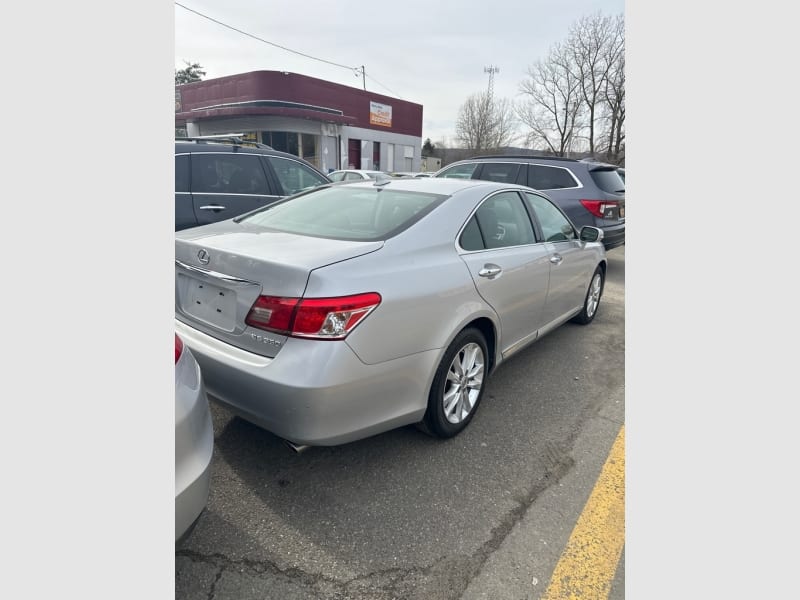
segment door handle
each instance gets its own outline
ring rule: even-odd
[[[552,264],[558,264],[562,262],[563,258],[561,255],[556,253],[552,256],[549,259]]]
[[[496,265],[492,264],[487,264],[478,272],[479,276],[489,278],[494,278],[502,272],[502,268]]]
[[[217,212],[226,209],[226,207],[221,205],[205,205],[207,206],[202,206],[198,208],[201,210],[211,210]]]

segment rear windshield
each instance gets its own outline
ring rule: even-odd
[[[261,226],[277,231],[328,238],[364,241],[370,241],[386,239],[406,229],[440,204],[448,196],[435,194],[394,190],[382,187],[356,187],[347,185],[314,190],[267,207],[261,211],[236,219],[238,222]]]
[[[614,169],[610,169],[608,170],[590,170],[590,175],[597,186],[602,190],[608,193],[617,194],[624,194],[625,190],[625,185],[624,181],[618,172]]]

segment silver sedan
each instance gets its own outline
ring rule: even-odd
[[[176,233],[176,329],[200,363],[209,395],[238,415],[287,440],[294,447],[342,444],[412,423],[438,437],[452,437],[465,428],[477,411],[489,376],[503,361],[567,320],[587,324],[596,316],[607,267],[601,229],[585,226],[578,232],[566,216],[543,194],[522,186],[475,180],[410,178],[321,187],[233,219]]]

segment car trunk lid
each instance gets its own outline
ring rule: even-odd
[[[287,336],[250,327],[245,321],[258,296],[269,296],[281,298],[298,298],[303,296],[310,273],[315,269],[346,260],[377,250],[384,244],[380,241],[354,241],[312,237],[275,231],[228,221],[223,223],[176,233],[175,257],[176,317],[187,324],[235,346],[266,356],[276,356]]]

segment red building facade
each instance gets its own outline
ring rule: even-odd
[[[176,86],[176,133],[182,130],[189,136],[236,133],[241,133],[254,140],[302,157],[324,171],[350,167],[398,171],[419,171],[422,127],[422,105],[363,90],[293,73],[277,71],[256,71]]]

